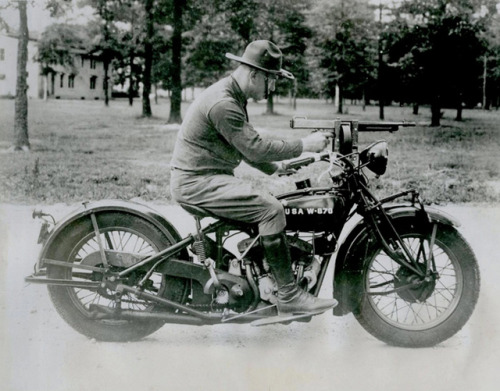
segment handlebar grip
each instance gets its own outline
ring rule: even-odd
[[[316,159],[313,157],[305,157],[307,158],[296,159],[292,161],[285,163],[283,163],[283,168],[287,170],[292,169],[296,169],[309,164],[313,163]]]
[[[313,156],[307,156],[309,157],[295,159],[283,164],[283,168],[286,170],[293,169],[297,169],[303,166],[305,166],[311,164],[311,163],[323,160],[329,157],[329,153],[327,151],[326,153],[320,154],[316,154]]]

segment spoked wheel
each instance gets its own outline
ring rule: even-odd
[[[111,312],[118,306],[123,310],[150,311],[158,311],[158,305],[139,299],[130,294],[123,294],[118,304],[116,292],[105,288],[87,289],[58,286],[48,286],[50,296],[57,310],[66,322],[77,331],[91,338],[106,341],[130,341],[140,339],[154,332],[164,324],[160,320],[131,320],[109,319],[96,316],[97,309],[102,308]],[[150,256],[173,244],[175,239],[167,236],[150,223],[136,216],[124,213],[104,213],[97,215],[101,243],[106,250],[132,254],[136,257]],[[96,267],[101,267],[99,242],[95,234],[90,218],[79,221],[61,234],[57,248],[52,256],[56,260]],[[142,286],[145,292],[180,302],[185,300],[187,289],[187,280],[170,277],[154,272]],[[102,281],[102,274],[94,270],[86,270],[48,265],[47,274],[49,278],[65,279],[74,281],[97,282]],[[132,287],[145,277],[145,271],[137,271],[128,276],[123,282]],[[125,267],[111,266],[111,271],[120,271]]]
[[[364,269],[361,290],[365,293],[356,317],[361,325],[374,336],[391,345],[407,347],[425,347],[432,346],[449,338],[462,328],[471,315],[477,301],[479,292],[479,270],[474,254],[464,239],[453,227],[439,226],[432,248],[428,236],[413,228],[412,223],[396,226],[403,241],[410,252],[419,263],[420,270],[426,271],[429,267],[429,272],[425,278],[398,264],[386,254],[380,246],[374,245],[370,246]]]

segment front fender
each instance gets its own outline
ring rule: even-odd
[[[360,292],[353,292],[352,286],[356,285],[355,282],[357,278],[361,278],[362,269],[364,258],[355,253],[358,245],[366,239],[370,232],[369,228],[362,218],[352,229],[346,237],[339,248],[336,258],[333,285],[334,297],[339,301],[339,305],[334,309],[334,315],[344,315],[353,311],[357,304],[360,296]],[[437,209],[429,207],[425,207],[425,215],[420,208],[410,205],[393,204],[384,206],[385,212],[395,221],[402,219],[421,219],[422,224],[429,223],[435,223],[450,226],[459,227],[460,223],[453,217]]]
[[[133,201],[117,200],[102,200],[95,202],[85,202],[78,208],[70,213],[58,222],[45,240],[36,265],[34,270],[37,272],[44,267],[43,260],[51,250],[51,248],[57,244],[57,240],[61,232],[73,224],[75,224],[82,219],[88,218],[92,214],[98,214],[104,212],[114,212],[126,213],[134,215],[144,219],[156,226],[167,238],[173,242],[181,241],[181,236],[172,224],[164,217],[156,211],[148,206]]]

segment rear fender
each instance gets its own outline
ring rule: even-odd
[[[360,244],[370,236],[370,230],[366,222],[362,219],[354,226],[340,246],[336,257],[333,286],[334,297],[338,300],[339,304],[334,310],[335,315],[344,315],[353,311],[357,306],[361,298],[361,292],[356,292],[354,288],[361,277],[364,255],[359,253],[361,247]],[[421,209],[410,205],[388,205],[384,207],[385,212],[392,218],[395,224],[404,219],[414,219],[419,224],[437,223],[442,225],[458,227],[460,224],[457,220],[442,211],[429,207],[424,207],[428,215],[423,214]]]
[[[131,214],[141,218],[151,223],[163,233],[167,238],[173,242],[178,242],[181,238],[180,234],[170,222],[156,211],[148,206],[131,201],[117,200],[102,200],[92,203],[83,203],[82,206],[75,210],[58,222],[45,240],[35,268],[36,273],[44,266],[43,261],[56,245],[61,234],[72,225],[76,224],[83,219],[89,219],[91,214],[97,214],[105,212],[115,212]]]

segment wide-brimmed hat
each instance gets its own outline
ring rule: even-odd
[[[249,43],[245,50],[242,57],[236,56],[230,53],[226,53],[227,58],[234,60],[265,72],[290,79],[294,79],[293,74],[281,68],[282,64],[282,53],[278,46],[271,42],[266,40],[259,40]]]

